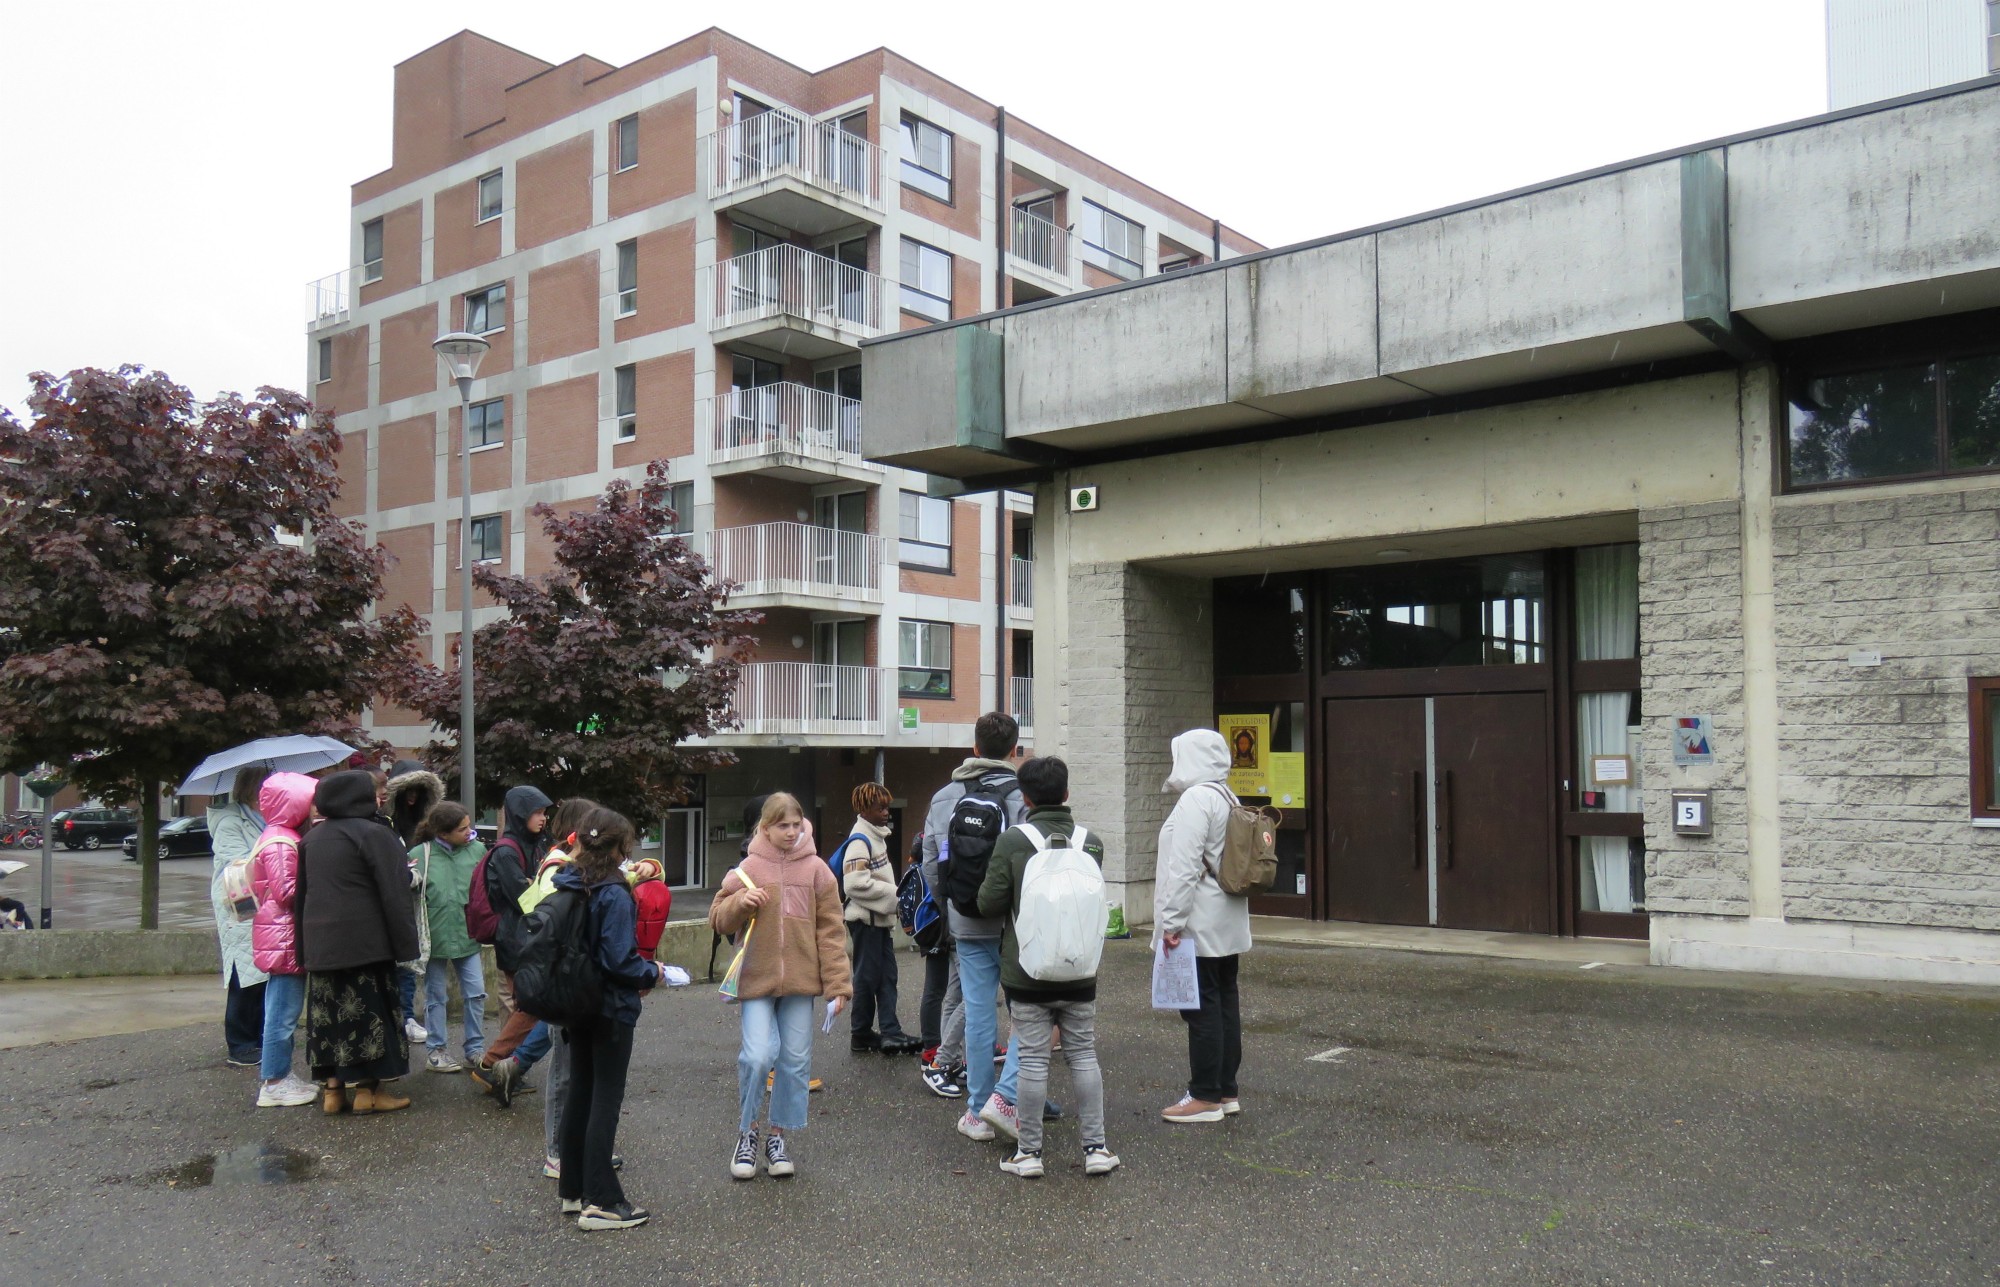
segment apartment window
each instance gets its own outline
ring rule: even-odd
[[[362,224],[362,270],[361,277],[364,284],[379,281],[383,274],[383,220],[378,218]]]
[[[2000,469],[2000,312],[1957,324],[1884,329],[1795,346],[1785,357],[1787,414],[1785,485],[1791,490],[1985,472]]]
[[[1972,783],[1971,788],[1971,813],[1976,818],[2000,820],[2000,678],[1986,677],[1969,680]]]
[[[494,399],[473,404],[469,409],[467,424],[468,448],[474,450],[504,443],[506,432],[504,399]]]
[[[620,119],[614,124],[614,140],[615,170],[622,171],[635,167],[638,162],[638,116],[634,114]]]
[[[499,217],[502,212],[502,172],[495,171],[479,178],[477,182],[477,221],[482,223]]]
[[[503,329],[506,324],[506,285],[500,284],[478,291],[468,293],[465,298],[465,324],[467,330],[477,334],[483,334]]]
[[[2000,72],[2000,0],[1989,0],[1987,7],[1987,42],[1989,73]]]
[[[952,628],[949,622],[903,621],[900,625],[900,653],[899,694],[906,696],[946,698],[951,696],[951,658]]]
[[[326,382],[332,378],[333,355],[332,339],[320,339],[317,343],[316,382]]]
[[[668,490],[668,504],[673,513],[668,529],[669,534],[684,535],[692,532],[693,486],[691,480],[670,484]]]
[[[952,505],[950,500],[931,497],[918,492],[902,491],[900,495],[901,537],[899,543],[899,561],[906,566],[949,571],[952,563]]]
[[[952,201],[952,134],[916,117],[905,115],[902,119],[901,146],[901,172],[903,184],[945,202]]]
[[[620,243],[617,248],[618,294],[618,315],[623,316],[635,313],[637,308],[638,280],[638,249],[636,239]]]
[[[952,314],[952,257],[944,251],[905,237],[901,244],[901,308],[905,311],[934,320],[948,320]]]
[[[1142,275],[1143,253],[1143,227],[1114,213],[1086,198],[1082,203],[1081,234],[1084,261],[1128,280],[1136,279]]]
[[[503,524],[504,516],[497,514],[474,518],[471,523],[470,533],[471,555],[475,562],[498,562],[503,558],[504,530]]]
[[[1158,270],[1161,275],[1189,270],[1194,265],[1193,257],[1183,254],[1176,254],[1161,258],[1158,264]]]
[[[617,441],[633,441],[636,437],[636,367],[631,364],[615,368],[615,412],[617,419]]]

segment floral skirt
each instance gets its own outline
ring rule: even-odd
[[[348,1084],[402,1077],[409,1072],[395,964],[383,962],[344,970],[308,973],[305,1006],[307,1063],[314,1080],[334,1078]]]

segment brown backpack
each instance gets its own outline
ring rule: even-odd
[[[1269,806],[1247,807],[1221,782],[1211,782],[1226,796],[1230,804],[1219,871],[1210,869],[1225,894],[1237,896],[1267,893],[1274,885],[1277,873],[1276,833],[1283,817],[1280,811]]]

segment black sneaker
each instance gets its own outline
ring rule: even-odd
[[[773,1178],[789,1178],[795,1174],[795,1167],[789,1157],[783,1136],[774,1132],[766,1139],[766,1173]]]
[[[947,1099],[959,1099],[965,1096],[962,1071],[954,1068],[926,1064],[920,1073],[925,1084],[934,1094]]]
[[[923,1044],[919,1039],[905,1035],[883,1037],[880,1044],[880,1052],[886,1056],[899,1056],[917,1053],[923,1049]]]
[[[855,1053],[876,1053],[882,1051],[884,1047],[883,1039],[872,1032],[853,1032],[850,1042],[850,1052]]]
[[[579,1229],[592,1230],[626,1229],[642,1225],[650,1219],[650,1212],[626,1202],[605,1206],[594,1204],[586,1205],[578,1216],[577,1225]]]
[[[1063,1109],[1054,1099],[1046,1099],[1042,1115],[1044,1121],[1051,1121],[1060,1120],[1063,1115]]]

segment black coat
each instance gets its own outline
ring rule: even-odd
[[[301,844],[296,901],[296,950],[304,970],[320,973],[415,959],[420,951],[407,857],[394,831],[375,822],[375,787],[370,773],[356,770],[334,774],[321,781],[315,793],[315,805],[326,820],[311,829]]]

